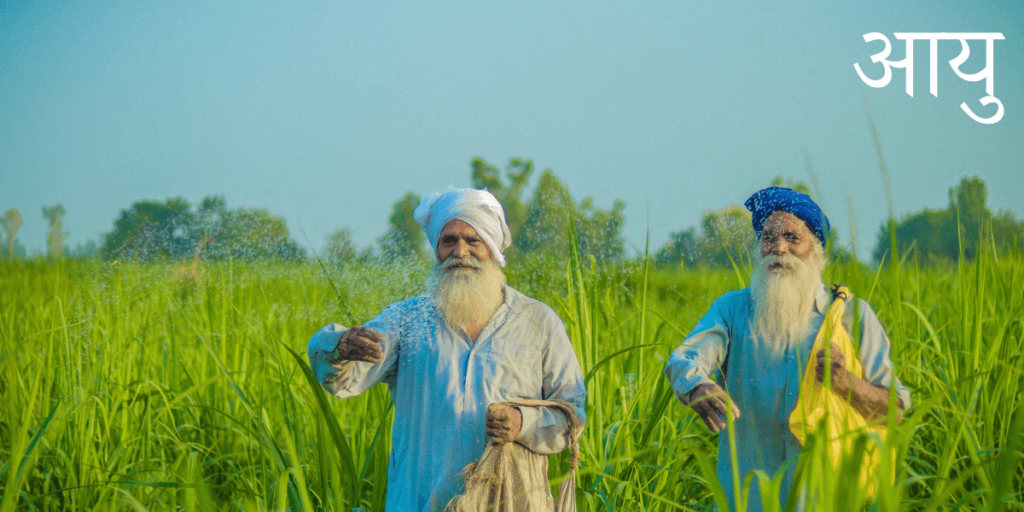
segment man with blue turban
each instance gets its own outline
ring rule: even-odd
[[[561,320],[550,307],[509,287],[501,270],[506,264],[503,252],[512,242],[501,204],[485,190],[453,189],[425,197],[413,213],[438,257],[426,284],[426,294],[393,304],[365,325],[348,328],[332,322],[309,340],[309,362],[319,381],[333,394],[342,399],[360,394],[381,381],[388,385],[394,404],[391,463],[388,470],[387,511],[441,511],[462,488],[462,469],[479,458],[489,443],[518,443],[537,454],[557,453],[571,444],[568,420],[562,411],[546,406],[513,407],[504,403],[524,399],[557,400],[567,402],[582,423],[584,416],[585,387],[582,372]],[[539,490],[541,501],[551,502],[551,493],[546,484]],[[542,467],[533,468],[546,483],[546,458],[540,457]]]
[[[714,433],[727,429],[727,415],[731,415],[737,467],[733,465],[729,435],[720,435],[717,477],[732,509],[737,482],[741,489],[750,471],[761,470],[772,476],[784,470],[780,494],[784,507],[787,499],[795,499],[798,510],[803,508],[806,497],[801,492],[790,498],[796,459],[803,447],[790,428],[790,417],[797,406],[804,369],[810,371],[811,351],[834,297],[821,281],[825,263],[824,249],[830,233],[829,220],[809,196],[786,188],[772,187],[754,193],[744,204],[751,211],[756,245],[753,254],[756,265],[749,288],[728,293],[717,299],[682,343],[671,355],[664,371],[681,402],[691,407]],[[863,300],[858,307],[846,308],[842,321],[845,332],[852,333],[853,311],[859,309],[859,348],[856,355],[863,369],[863,379],[848,372],[844,354],[832,341],[828,358],[823,350],[814,355],[816,380],[822,382],[828,366],[831,376],[831,392],[849,400],[849,404],[869,422],[885,418],[890,406],[890,387],[895,387],[898,413],[910,405],[910,393],[893,374],[889,353],[890,343],[876,315]],[[758,483],[753,483],[747,502],[748,510],[763,509]]]

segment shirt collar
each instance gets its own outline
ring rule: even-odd
[[[516,290],[507,284],[503,286],[504,303],[515,313],[519,313],[525,304],[526,302],[526,296]]]

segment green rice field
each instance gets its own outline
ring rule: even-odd
[[[204,510],[383,511],[392,411],[386,387],[380,386],[357,398],[339,401],[311,384],[305,352],[310,335],[331,320],[347,324],[370,319],[388,303],[420,292],[425,267],[397,268],[356,264],[324,270],[315,264],[217,262],[201,265],[196,273],[179,264],[36,260],[0,262],[0,512],[19,510]],[[853,263],[829,266],[827,281],[844,283],[873,306],[892,339],[896,373],[911,390],[915,406],[885,438],[897,456],[879,469],[877,501],[866,502],[849,469],[834,471],[821,463],[823,450],[809,448],[797,463],[798,481],[809,489],[814,510],[1024,510],[1024,413],[1020,407],[1024,381],[1024,257],[1020,252],[998,255],[983,249],[976,261],[922,269],[912,256],[877,269]],[[745,286],[750,269],[655,270],[642,260],[605,268],[572,255],[567,265],[540,272],[512,262],[508,270],[511,285],[550,304],[562,316],[588,380],[588,421],[581,443],[582,466],[576,482],[581,511],[710,510],[716,498],[717,441],[695,414],[677,401],[661,371],[668,355],[720,293]],[[777,496],[775,475],[760,474],[747,480]],[[551,474],[555,483],[568,464],[564,456],[552,458]]]

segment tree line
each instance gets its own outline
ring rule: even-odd
[[[103,235],[101,245],[90,242],[67,252],[63,244],[68,235],[62,226],[66,210],[59,204],[41,209],[48,223],[46,253],[48,257],[94,257],[146,261],[177,259],[274,259],[301,261],[309,258],[305,249],[291,238],[284,220],[260,208],[229,208],[223,196],[208,196],[194,206],[181,197],[159,201],[141,200],[120,211],[111,231]],[[541,173],[529,198],[523,196],[536,170],[531,159],[511,158],[502,170],[478,157],[471,161],[471,186],[490,190],[503,205],[514,243],[505,254],[511,262],[561,267],[568,257],[570,244],[575,244],[581,253],[600,262],[615,262],[627,257],[623,234],[625,202],[617,199],[609,210],[596,207],[592,198],[574,200],[567,186],[549,168]],[[1024,240],[1024,224],[1008,211],[992,212],[987,206],[987,186],[979,177],[964,178],[949,193],[949,206],[940,210],[925,209],[881,225],[872,257],[877,264],[895,248],[902,256],[911,252],[926,263],[974,258],[979,241],[993,246],[998,251],[1021,250],[1020,241]],[[654,264],[664,267],[702,267],[727,266],[750,261],[753,236],[750,213],[740,205],[731,205],[704,213],[698,225],[671,233],[667,242],[651,254]],[[410,191],[394,202],[386,231],[374,244],[360,250],[353,241],[351,230],[344,228],[329,234],[322,258],[341,265],[356,261],[386,263],[431,261],[432,253],[412,213],[422,197]],[[25,258],[26,250],[16,239],[23,217],[13,207],[0,220],[4,236],[0,248],[4,256]],[[841,245],[834,231],[827,248],[829,259],[853,259],[850,247]],[[808,185],[777,177],[770,185],[788,187],[811,195]],[[575,224],[575,241],[568,238],[570,221]]]
[[[576,243],[583,253],[594,256],[598,261],[619,261],[626,253],[622,229],[625,221],[623,201],[615,201],[610,209],[598,209],[590,197],[575,201],[566,186],[549,168],[541,174],[530,199],[524,198],[524,192],[535,169],[531,160],[512,158],[502,171],[479,157],[471,161],[471,182],[473,187],[488,189],[499,201],[505,210],[506,218],[514,243],[506,252],[509,261],[541,260],[557,264],[567,257],[570,243]],[[350,230],[342,229],[330,234],[324,255],[328,261],[343,263],[355,260],[383,260],[389,262],[411,258],[428,261],[432,256],[421,228],[414,220],[413,212],[422,197],[410,191],[395,203],[389,221],[388,231],[377,240],[377,246],[358,251],[353,243]],[[570,219],[576,223],[576,241],[568,238]]]
[[[63,218],[66,212],[62,205],[42,206],[42,217],[47,220],[49,226],[46,236],[46,247],[47,255],[52,258],[62,258],[65,254],[64,242],[68,234],[63,225]],[[20,212],[14,207],[6,211],[0,221],[4,237],[0,238],[0,255],[12,258],[24,258],[28,255],[25,248],[17,239],[17,234],[23,222],[23,218]]]

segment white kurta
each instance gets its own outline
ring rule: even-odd
[[[712,382],[714,376],[741,411],[741,417],[734,422],[738,470],[742,482],[751,470],[764,470],[772,477],[788,461],[795,459],[802,451],[801,445],[789,429],[789,417],[796,406],[801,379],[807,368],[816,335],[825,318],[832,299],[825,287],[821,285],[817,290],[807,330],[801,339],[780,347],[763,341],[750,331],[754,305],[750,289],[730,292],[716,300],[679,347],[673,351],[665,368],[665,373],[677,394],[685,396],[699,385]],[[897,395],[905,408],[910,406],[910,391],[895,377],[890,356],[890,341],[876,315],[867,303],[859,299],[856,308],[851,301],[843,320],[846,330],[853,335],[853,313],[859,308],[859,360],[864,369],[864,378],[869,384],[887,389],[895,385]],[[731,507],[735,507],[732,458],[728,435],[719,435],[718,478]],[[780,496],[783,506],[792,486],[796,464],[789,464],[782,481]],[[753,483],[750,490],[748,511],[762,511],[759,484]]]
[[[487,444],[485,414],[488,405],[516,398],[559,399],[575,404],[580,420],[584,420],[585,385],[580,367],[561,320],[550,307],[507,286],[503,288],[505,299],[474,344],[465,336],[446,327],[428,297],[422,296],[389,305],[381,314],[363,326],[385,333],[383,362],[377,364],[338,360],[335,348],[346,327],[330,323],[312,337],[309,346],[310,364],[319,381],[338,398],[356,396],[381,381],[388,383],[395,408],[386,507],[389,511],[441,510],[464,484],[458,472],[481,456]],[[557,453],[568,446],[567,421],[560,412],[544,408],[523,408],[523,427],[516,441],[539,453]]]

